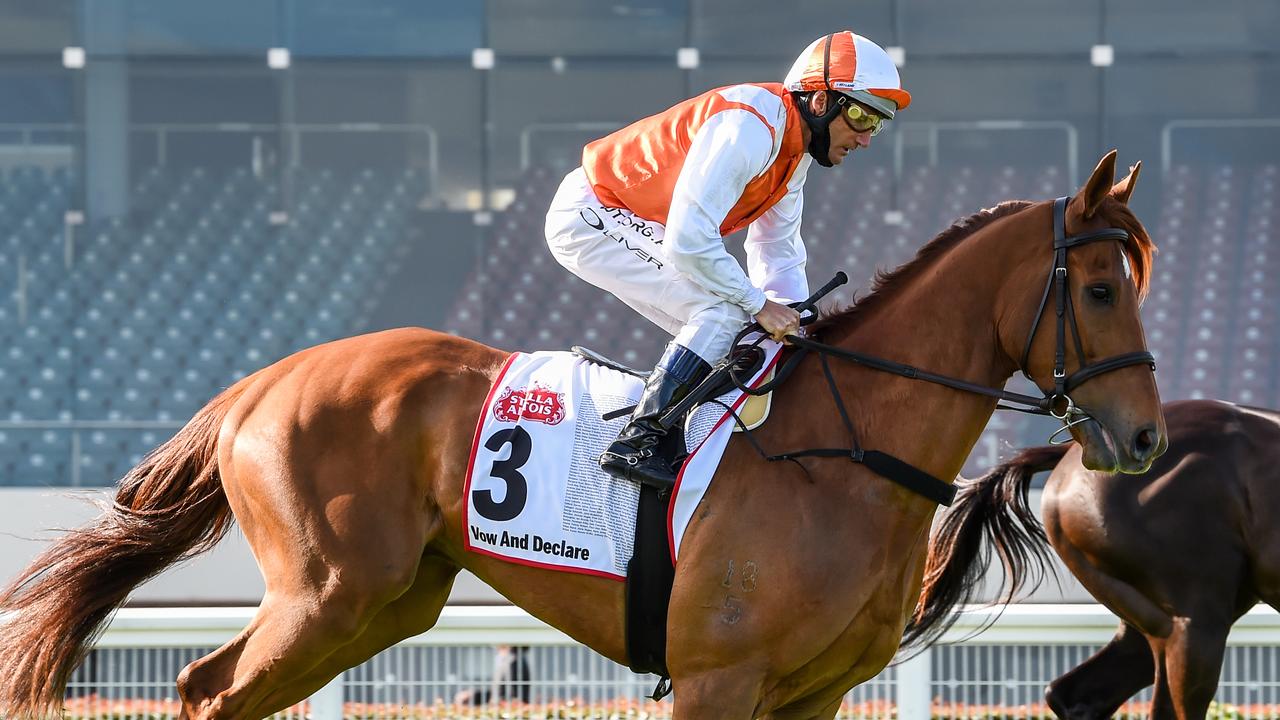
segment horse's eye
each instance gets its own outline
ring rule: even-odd
[[[1112,295],[1111,290],[1107,285],[1097,285],[1089,287],[1089,291],[1093,299],[1101,303],[1110,303]]]

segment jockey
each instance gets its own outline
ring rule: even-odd
[[[674,336],[648,380],[630,421],[600,458],[600,466],[611,475],[669,490],[674,483],[673,459],[659,449],[668,428],[660,420],[665,411],[685,397],[729,351],[733,339],[752,317],[776,340],[799,331],[799,315],[785,304],[807,298],[806,253],[801,238],[802,188],[812,159],[825,168],[840,164],[850,152],[863,147],[911,100],[889,55],[875,43],[849,30],[815,39],[798,58],[782,83],[742,84],[711,90],[585,146],[582,166],[567,174],[552,202],[546,221],[547,242],[556,260],[579,277],[611,293]],[[727,251],[722,238],[746,227],[747,273]]]

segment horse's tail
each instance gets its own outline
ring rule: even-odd
[[[121,480],[115,499],[94,523],[66,534],[36,558],[9,586],[0,591],[0,676],[0,718],[58,717],[69,675],[82,660],[109,617],[135,587],[173,563],[211,549],[228,530],[233,520],[217,468],[217,441],[222,422],[243,389],[243,383],[221,393],[194,416],[175,436],[153,451]]]
[[[922,589],[914,613],[905,630],[904,644],[917,645],[933,643],[954,623],[956,616],[950,611],[958,604],[969,602],[980,587],[991,558],[992,546],[1001,559],[1005,574],[1000,587],[1000,602],[1007,602],[1034,576],[1033,589],[1044,576],[1045,567],[1052,568],[1044,529],[1028,504],[1028,491],[1034,473],[1054,468],[1066,453],[1068,444],[1025,449],[1011,460],[999,465],[980,478],[963,483],[952,506],[943,516],[931,539]]]

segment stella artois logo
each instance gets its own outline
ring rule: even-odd
[[[516,389],[508,387],[504,389],[501,395],[493,404],[494,417],[501,422],[516,422],[522,418],[551,425],[559,424],[565,418],[564,395],[535,384],[533,387]]]

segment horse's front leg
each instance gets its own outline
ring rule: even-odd
[[[834,720],[842,704],[843,695],[816,711],[811,707],[781,708],[764,716],[763,720]]]
[[[761,707],[768,678],[768,649],[772,646],[766,624],[752,601],[754,593],[733,593],[721,586],[727,563],[718,568],[708,563],[690,562],[679,570],[668,623],[667,663],[671,672],[675,699],[673,720],[700,720],[704,718],[727,720],[751,720],[767,709]]]
[[[673,678],[674,696],[673,720],[751,720],[756,717],[757,705],[761,690],[761,683],[757,674],[744,667],[731,666],[691,676],[680,676]]]

